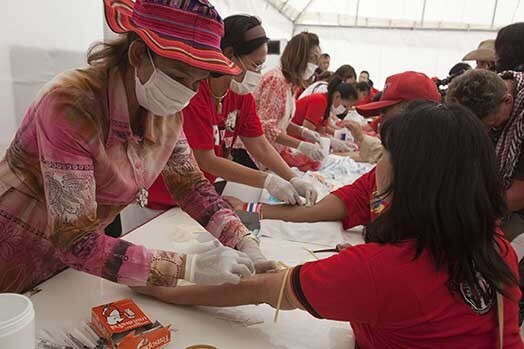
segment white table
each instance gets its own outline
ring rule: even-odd
[[[294,349],[315,348],[346,349],[354,347],[354,339],[348,323],[319,320],[300,310],[281,312],[278,323],[273,323],[274,310],[267,305],[238,307],[225,309],[172,306],[134,293],[128,288],[72,269],[68,269],[39,286],[43,290],[32,297],[36,312],[36,329],[74,328],[90,318],[90,310],[94,306],[126,298],[133,298],[137,303],[152,319],[171,324],[177,330],[173,335],[173,341],[167,348],[182,349],[195,344],[204,344],[213,345],[221,349],[239,348],[244,349]],[[126,236],[126,240],[155,249],[170,249],[175,247],[172,240],[176,226],[181,226],[185,229],[192,228],[196,231],[201,231],[202,227],[179,209],[173,209],[156,218]],[[304,248],[315,249],[320,245],[285,241],[278,239],[262,238],[261,247],[267,257],[293,265],[314,259]],[[217,313],[224,313],[253,315],[265,322],[246,327],[216,317]]]

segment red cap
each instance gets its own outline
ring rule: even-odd
[[[388,77],[385,84],[381,98],[379,101],[361,105],[356,107],[359,114],[367,117],[379,115],[382,109],[389,107],[404,101],[408,101],[420,99],[429,100],[437,102],[441,102],[441,96],[435,82],[423,73],[409,71]]]

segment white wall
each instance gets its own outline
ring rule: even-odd
[[[281,14],[264,0],[244,0],[240,1],[236,0],[210,0],[223,18],[235,14],[247,14],[259,17],[262,22],[268,37],[273,40],[288,39],[293,35],[293,23],[286,17]]]
[[[331,70],[335,70],[339,66],[343,64],[350,64],[354,66],[358,73],[362,70],[368,70],[377,88],[381,89],[386,78],[390,75],[408,70],[422,71],[430,77],[437,76],[444,79],[453,65],[459,62],[465,54],[477,47],[480,41],[497,37],[495,32],[476,32],[409,30],[396,30],[353,28],[334,28],[307,26],[297,26],[296,31],[309,31],[319,34],[322,51],[331,54]],[[469,62],[474,68],[476,62]]]
[[[3,9],[0,13],[0,75],[0,141],[0,155],[10,142],[29,105],[40,87],[58,73],[64,70],[84,65],[86,51],[91,43],[103,38],[103,2],[99,0],[47,0],[43,1],[6,1]]]

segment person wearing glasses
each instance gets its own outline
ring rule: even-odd
[[[302,203],[301,196],[311,203],[316,201],[317,193],[311,183],[299,178],[290,168],[266,138],[257,113],[254,99],[251,93],[257,86],[262,77],[261,72],[266,60],[268,39],[260,21],[255,16],[235,15],[224,19],[225,35],[221,42],[221,47],[224,54],[243,70],[242,74],[235,76],[215,73],[201,83],[197,94],[183,111],[185,133],[199,166],[211,183],[218,177],[241,184],[267,189],[271,195],[284,202],[293,205]],[[167,209],[175,204],[164,184],[160,176],[150,190],[150,209]],[[272,171],[274,175],[259,171],[252,158]]]

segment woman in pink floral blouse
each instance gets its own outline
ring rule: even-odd
[[[295,99],[294,94],[296,89],[306,87],[306,83],[314,74],[320,54],[319,39],[317,35],[312,33],[303,32],[294,36],[287,45],[280,60],[280,66],[266,73],[253,94],[256,102],[257,110],[266,137],[280,153],[288,165],[307,170],[312,162],[319,161],[324,158],[321,147],[317,144],[320,140],[320,135],[316,132],[290,122],[295,112]]]
[[[62,73],[45,87],[30,107],[20,128],[0,165],[0,292],[23,292],[67,266],[116,282],[132,286],[145,285],[175,286],[181,278],[197,283],[206,284],[234,283],[254,272],[254,265],[259,272],[274,267],[260,252],[257,242],[228,205],[217,194],[198,168],[182,132],[182,118],[179,112],[194,95],[200,81],[206,78],[210,71],[235,75],[241,71],[223,55],[219,47],[224,24],[213,6],[203,0],[179,2],[151,0],[104,0],[107,20],[111,28],[122,36],[116,41],[99,45],[90,51],[87,68]],[[144,206],[147,202],[147,189],[161,173],[170,192],[182,208],[219,240],[211,242],[204,253],[197,255],[147,249],[103,234],[104,229],[125,206],[136,202]]]

